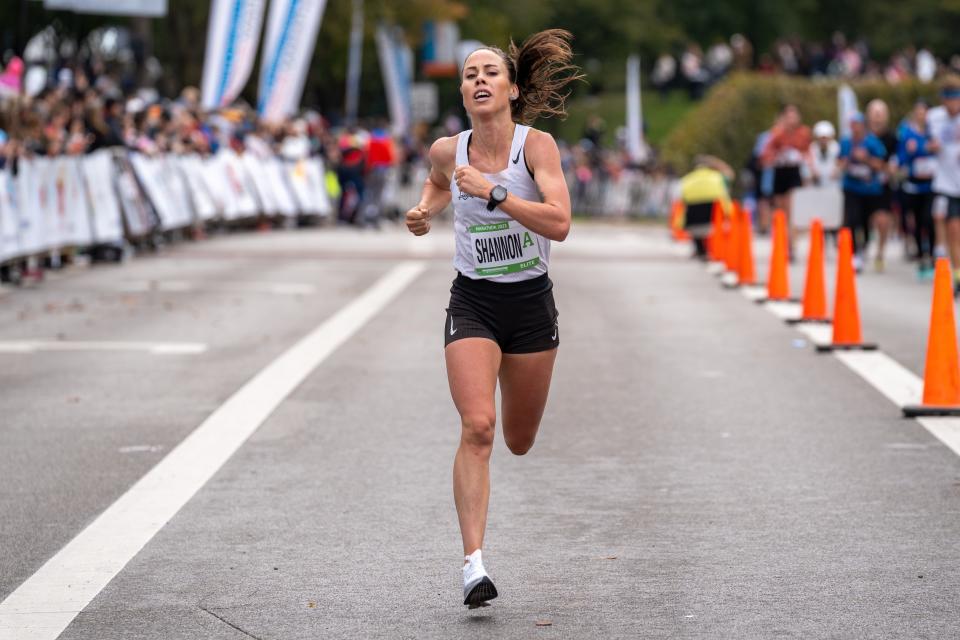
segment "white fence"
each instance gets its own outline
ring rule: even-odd
[[[169,231],[217,220],[232,221],[261,215],[293,217],[303,215],[326,217],[334,211],[325,187],[325,168],[320,157],[291,162],[275,157],[263,158],[224,150],[211,157],[163,155],[148,156],[134,152],[104,149],[86,156],[19,158],[16,175],[8,168],[0,172],[0,263],[72,247],[121,244],[157,231]]]

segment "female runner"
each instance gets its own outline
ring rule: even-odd
[[[562,30],[547,30],[528,37],[519,48],[511,43],[508,54],[495,47],[482,47],[468,56],[463,65],[460,92],[474,129],[434,142],[429,153],[432,168],[418,204],[406,214],[407,227],[417,236],[429,232],[431,218],[453,201],[456,244],[454,266],[457,271],[444,326],[446,368],[451,393],[461,421],[461,437],[453,468],[453,486],[465,557],[463,570],[464,604],[475,608],[498,595],[484,568],[481,555],[489,498],[489,461],[494,438],[496,418],[495,391],[499,379],[502,401],[501,414],[505,443],[513,454],[523,455],[532,447],[545,407],[559,340],[557,317],[548,270],[551,240],[563,241],[569,232],[571,217],[569,194],[562,171],[558,147],[550,135],[526,125],[539,117],[564,116],[565,86],[581,77],[572,61],[571,34]]]

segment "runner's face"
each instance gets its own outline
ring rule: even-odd
[[[482,49],[471,54],[465,62],[462,76],[461,89],[465,109],[471,116],[498,112],[505,109],[509,110],[511,92],[516,92],[516,87],[512,85],[503,59],[493,51]]]

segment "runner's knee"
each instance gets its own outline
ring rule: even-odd
[[[462,442],[468,446],[480,449],[490,449],[493,445],[495,429],[495,414],[491,413],[480,412],[465,414],[462,417]]]
[[[515,455],[521,456],[526,454],[532,447],[535,441],[535,436],[529,436],[506,438],[507,448]]]

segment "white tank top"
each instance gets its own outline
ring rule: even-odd
[[[498,208],[488,212],[486,197],[479,198],[460,193],[455,181],[451,178],[456,244],[454,268],[470,279],[492,279],[499,282],[517,282],[531,279],[548,272],[550,241],[526,228]],[[495,185],[501,185],[515,196],[528,201],[541,202],[540,193],[527,168],[524,153],[524,144],[530,127],[516,124],[507,168],[499,173],[482,174]],[[468,146],[472,130],[459,133],[456,155],[456,166],[469,165]]]

